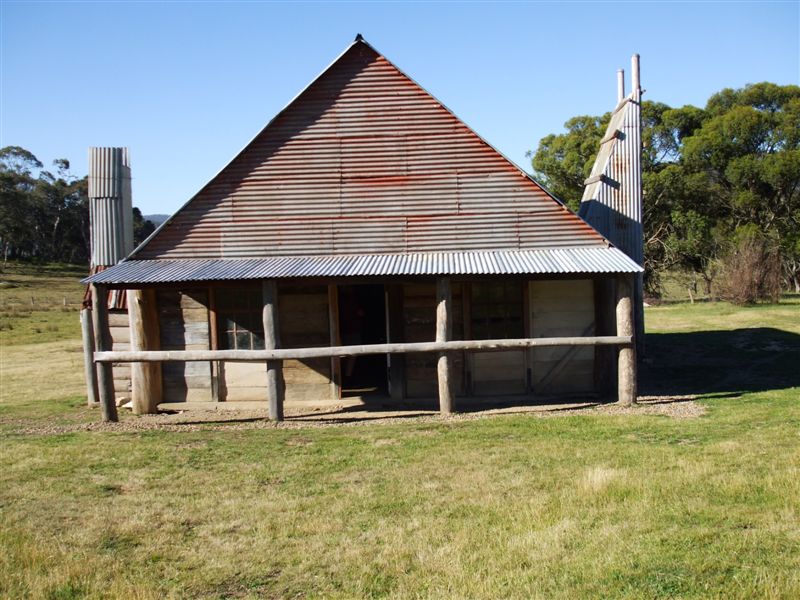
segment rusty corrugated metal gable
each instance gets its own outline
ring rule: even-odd
[[[213,259],[282,256],[338,255],[584,247],[606,247],[607,241],[479,137],[445,107],[362,40],[358,40],[283,111],[234,160],[132,255],[137,259]]]

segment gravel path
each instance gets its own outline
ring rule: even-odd
[[[120,423],[87,422],[64,425],[35,425],[21,420],[4,423],[9,433],[27,435],[50,435],[84,431],[112,432],[123,433],[155,431],[189,432],[194,431],[264,429],[295,429],[407,423],[452,423],[509,415],[526,415],[537,418],[554,418],[578,415],[656,415],[679,419],[701,417],[707,409],[696,401],[694,396],[641,396],[637,405],[625,407],[614,404],[580,403],[552,405],[518,406],[464,412],[444,417],[433,411],[331,411],[289,414],[284,422],[274,423],[266,419],[264,411],[248,410],[235,411],[195,410],[169,414],[135,416],[128,413],[122,413]]]

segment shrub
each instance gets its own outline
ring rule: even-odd
[[[718,266],[719,272],[716,285],[718,297],[738,305],[753,304],[762,300],[776,302],[780,299],[781,285],[781,269],[780,254],[776,244],[762,235],[749,231],[737,237],[732,246],[719,262]]]

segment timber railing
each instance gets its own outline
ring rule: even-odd
[[[95,351],[93,360],[99,363],[122,362],[181,362],[204,361],[257,362],[273,360],[303,359],[405,353],[471,351],[495,351],[541,347],[566,346],[631,346],[632,336],[581,336],[579,337],[557,337],[485,340],[457,340],[432,342],[398,343],[263,350],[200,350],[178,351]]]

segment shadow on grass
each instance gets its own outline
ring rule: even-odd
[[[748,328],[744,329],[679,333],[648,334],[646,341],[647,352],[639,371],[639,395],[661,397],[648,399],[649,404],[674,404],[688,401],[687,396],[700,395],[709,398],[737,397],[743,393],[782,389],[800,386],[800,335],[773,328]],[[287,415],[286,420],[292,422],[341,423],[414,419],[438,414],[438,400],[434,398],[394,401],[384,395],[366,395],[360,404]],[[457,398],[456,405],[459,413],[479,413],[485,411],[501,411],[505,414],[540,412],[556,413],[596,408],[602,401],[595,393],[566,396],[509,396],[485,398]],[[234,416],[222,418],[197,420],[205,424],[232,424],[265,420],[264,417]],[[180,420],[183,424],[195,422],[189,414]]]
[[[716,397],[731,397],[746,392],[755,392],[800,386],[800,335],[773,328],[747,328],[743,329],[678,333],[648,334],[646,338],[646,355],[640,367],[640,395],[670,395],[695,394]]]

